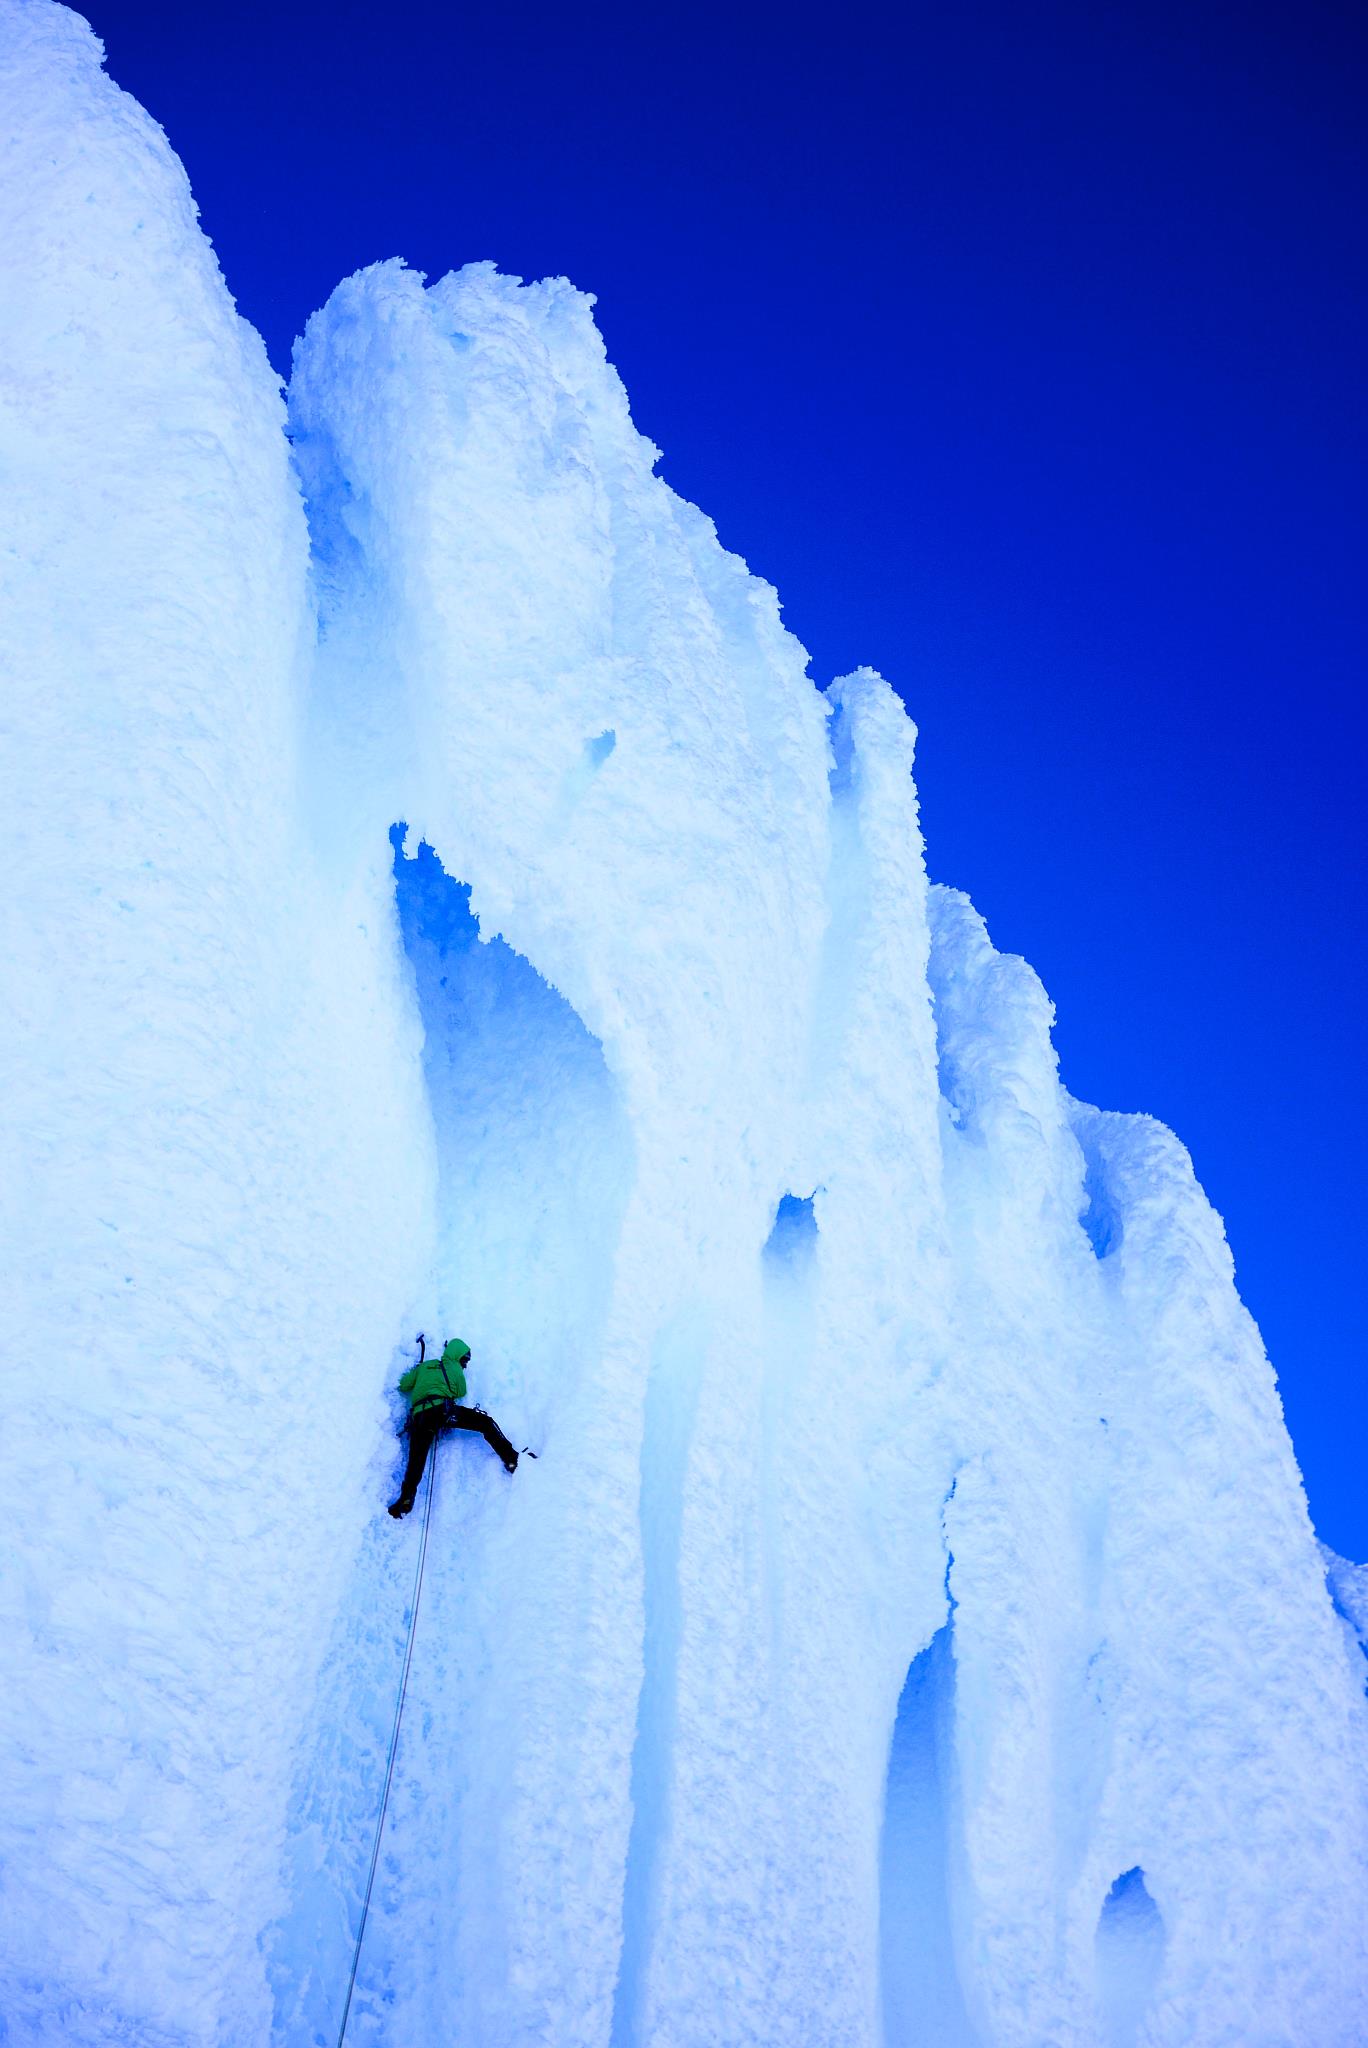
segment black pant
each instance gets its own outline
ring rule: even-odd
[[[452,1403],[425,1408],[411,1416],[407,1429],[409,1441],[408,1457],[400,1498],[412,1505],[421,1481],[431,1446],[444,1430],[453,1428],[480,1433],[505,1463],[517,1459],[513,1447],[492,1417],[478,1410]]]

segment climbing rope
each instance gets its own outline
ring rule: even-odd
[[[409,1618],[407,1643],[389,1747],[382,1798],[352,1961],[345,2003],[337,2040],[337,2048],[343,2048],[378,1861],[390,1794],[415,1638],[416,1623],[422,1588],[435,1483],[438,1444],[434,1441],[431,1448],[423,1524]]]

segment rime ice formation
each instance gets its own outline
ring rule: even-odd
[[[911,774],[914,732],[893,692],[866,670],[816,692],[770,591],[657,476],[580,292],[473,266],[434,285],[389,262],[342,283],[299,345],[287,416],[257,336],[236,316],[161,131],[105,77],[88,28],[49,0],[2,0],[3,467],[5,962],[4,1696],[0,1708],[0,2040],[213,2048],[335,2040],[372,1839],[419,1530],[383,1515],[396,1463],[390,1390],[417,1326],[470,1341],[474,1395],[543,1455],[510,1481],[476,1441],[443,1448],[406,1720],[348,2041],[545,2048],[1040,2048],[1343,2048],[1366,2037],[1364,1594],[1338,1560],[1332,1605],[1270,1371],[1186,1153],[1162,1126],[1076,1104],[1058,1082],[1045,992],[955,891],[927,886]]]

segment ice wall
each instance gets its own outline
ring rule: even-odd
[[[1169,1132],[1075,1104],[1058,1082],[1046,995],[955,891],[927,887],[903,707],[868,671],[816,692],[773,596],[657,476],[581,293],[472,266],[433,285],[389,262],[341,284],[299,345],[286,419],[258,340],[235,316],[165,139],[106,78],[85,26],[47,0],[3,0],[0,53],[11,132],[1,222],[9,761],[6,1258],[14,1362],[5,1391],[6,1629],[17,1679],[0,1711],[1,2011],[11,2041],[220,2045],[335,2040],[376,1814],[418,1529],[382,1514],[395,1459],[385,1392],[415,1326],[473,1344],[472,1392],[541,1457],[509,1480],[474,1438],[443,1447],[403,1741],[347,2039],[492,2048],[827,2044],[1347,2044],[1364,2035],[1365,1713],[1351,1576],[1330,1600],[1269,1371],[1215,1219]]]

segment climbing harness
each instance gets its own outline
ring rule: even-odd
[[[343,2048],[378,1861],[394,1770],[400,1729],[413,1653],[417,1617],[422,1588],[435,1484],[438,1445],[435,1441],[431,1447],[423,1525],[409,1616],[407,1644],[389,1747],[382,1798],[352,1961],[345,2003],[337,2040],[337,2048]]]

